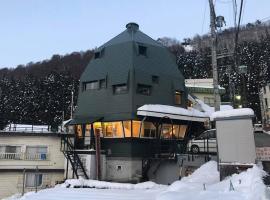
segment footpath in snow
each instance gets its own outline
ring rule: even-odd
[[[220,183],[219,178],[219,174],[217,170],[217,163],[214,161],[210,161],[202,166],[189,176],[175,182],[171,186],[160,185],[150,182],[136,184],[114,183],[102,181],[75,179],[67,180],[64,184],[58,185],[54,188],[42,190],[37,193],[31,192],[26,194],[22,197],[14,196],[7,199],[11,200],[80,200],[88,199],[101,200],[172,200],[253,200],[270,200],[270,196],[269,191],[264,184],[262,179],[265,174],[265,172],[257,166],[252,167],[246,171],[239,174],[235,174]]]

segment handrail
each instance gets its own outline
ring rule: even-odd
[[[38,161],[49,160],[49,154],[47,153],[39,153],[35,154],[23,153],[0,153],[0,160],[27,160]]]

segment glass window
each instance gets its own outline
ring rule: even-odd
[[[121,84],[119,85],[115,85],[113,86],[113,90],[114,94],[123,94],[127,93],[128,89],[126,84]]]
[[[181,97],[182,98],[181,92],[177,91],[175,91],[174,97],[175,101],[176,106],[177,105],[181,105],[182,101]]]
[[[26,159],[29,160],[46,160],[47,158],[47,151],[48,153],[47,147],[43,146],[27,146],[26,149]]]
[[[43,176],[43,174],[29,173],[27,173],[26,176],[26,187],[37,187],[35,186],[39,187],[42,186]]]
[[[96,59],[101,57],[101,52],[95,52],[94,57]]]
[[[99,82],[97,81],[92,81],[90,82],[84,83],[84,90],[92,90],[99,89]]]
[[[119,122],[105,122],[103,123],[104,133],[104,137],[122,137],[124,136],[123,131],[122,123],[121,121]]]
[[[173,128],[172,124],[162,124],[161,133],[161,138],[168,139],[172,138],[172,128]]]
[[[106,88],[106,80],[105,79],[101,79],[100,82],[100,88]]]
[[[180,125],[180,128],[178,136],[179,139],[184,138],[186,133],[187,127],[187,125]]]
[[[150,95],[151,93],[151,86],[149,85],[138,84],[137,87],[137,93],[145,95]]]
[[[265,100],[265,106],[268,107],[268,101],[266,97]]]
[[[20,153],[21,151],[21,147],[19,146],[5,146],[5,153]]]
[[[152,78],[152,82],[156,84],[160,83],[159,82],[159,77],[158,76],[154,76],[153,74]]]
[[[152,138],[156,137],[156,128],[153,124],[152,122],[144,122],[142,123],[141,132],[141,137],[148,137]]]
[[[175,125],[169,124],[162,124],[161,134],[161,138],[170,139],[183,139],[185,135],[187,127],[186,125],[177,125],[173,124]]]
[[[82,137],[83,135],[82,130],[82,126],[80,125],[75,125],[75,128],[76,132],[75,130],[77,137]]]
[[[146,56],[147,54],[147,47],[140,45],[139,46],[139,55],[141,55]]]
[[[123,121],[123,125],[125,134],[125,137],[131,137],[132,133],[131,135],[131,121]]]
[[[133,130],[132,136],[135,137],[139,137],[140,129],[141,121],[137,121],[133,120],[132,123],[132,132]]]

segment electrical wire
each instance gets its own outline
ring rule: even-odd
[[[239,32],[240,28],[240,24],[242,15],[243,5],[244,0],[241,0],[240,9],[239,14],[237,27],[235,37],[235,45],[234,52],[235,56],[234,54],[235,58],[235,66],[236,64],[235,68],[237,66],[238,62],[237,48],[238,44]]]
[[[203,34],[205,21],[206,12],[207,4],[208,4],[207,0],[205,0],[205,4],[204,8],[203,19],[201,30],[201,34]]]

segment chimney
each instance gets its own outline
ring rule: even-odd
[[[137,23],[131,22],[127,24],[126,27],[127,29],[135,32],[139,29],[139,25]]]

